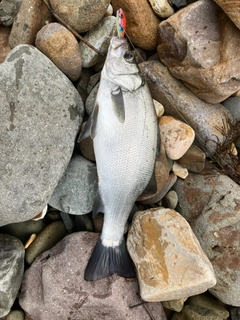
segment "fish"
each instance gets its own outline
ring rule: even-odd
[[[101,73],[100,83],[93,112],[89,118],[78,141],[90,136],[93,141],[98,177],[98,190],[93,209],[93,216],[96,216],[99,212],[104,213],[104,221],[102,231],[86,267],[84,277],[85,281],[95,281],[116,274],[122,277],[129,278],[135,277],[135,269],[126,247],[124,236],[124,228],[130,213],[138,197],[146,190],[156,190],[156,185],[154,178],[154,169],[156,156],[159,152],[160,142],[157,117],[152,98],[147,84],[142,76],[126,38],[121,38],[114,36],[111,39],[105,63]]]

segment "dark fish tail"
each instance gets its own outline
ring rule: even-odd
[[[107,247],[102,244],[101,236],[98,241],[94,249],[86,268],[84,278],[87,281],[91,281],[98,280],[110,276],[114,274],[118,274],[120,276],[127,278],[132,278],[136,276],[134,267],[131,259],[127,251],[126,244],[124,239],[118,246],[112,247]]]

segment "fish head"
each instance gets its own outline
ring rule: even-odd
[[[126,38],[120,38],[114,36],[111,40],[107,56],[104,67],[102,73],[108,80],[112,82],[114,86],[119,86],[124,91],[129,91],[131,92],[137,90],[140,86],[144,85],[144,79],[139,69],[135,59],[134,55],[130,49],[129,45]]]

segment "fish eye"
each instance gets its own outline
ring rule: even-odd
[[[133,62],[134,60],[134,55],[130,52],[126,52],[124,55],[124,59],[128,62]]]

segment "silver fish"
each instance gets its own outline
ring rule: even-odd
[[[84,131],[78,140],[81,140],[90,135],[93,139],[95,155],[99,180],[99,188],[93,211],[93,216],[100,212],[104,212],[104,222],[102,232],[92,254],[85,271],[85,280],[96,280],[116,273],[124,277],[135,277],[135,272],[131,260],[128,254],[124,238],[124,227],[136,200],[142,193],[150,182],[154,169],[156,154],[159,145],[157,117],[149,89],[142,76],[135,61],[126,39],[113,37],[110,43],[106,60],[101,74],[101,78],[94,111],[89,119]]]

